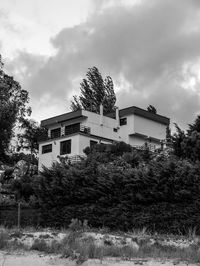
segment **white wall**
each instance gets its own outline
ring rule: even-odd
[[[130,143],[129,142],[129,134],[132,134],[134,131],[134,117],[131,113],[130,115],[128,115],[124,117],[119,117],[121,118],[119,119],[127,117],[125,118],[127,118],[127,124],[125,125],[120,126],[119,133],[120,139],[119,137],[120,141],[123,141],[127,143],[128,144],[132,144]]]
[[[71,156],[79,154],[79,135],[75,135],[70,137],[68,136],[66,136],[66,137],[54,140],[44,141],[46,142],[41,142],[39,146],[39,163],[38,167],[40,171],[41,170],[43,165],[47,167],[49,167],[53,164],[52,163],[58,160],[57,156],[60,155],[60,142],[71,139],[71,153],[66,155],[68,155]],[[42,154],[42,146],[47,145],[49,144],[52,144],[52,152]]]
[[[129,136],[129,144],[132,146],[136,145],[137,146],[142,146],[145,142],[146,141],[142,138],[135,136]]]
[[[90,140],[96,141],[96,142],[100,143],[100,140],[96,138],[93,138],[89,136],[79,135],[79,155],[84,155],[84,154],[83,150],[87,147],[90,147]],[[101,143],[107,144],[112,142],[101,140]]]
[[[103,116],[102,123],[103,121],[103,125],[101,125],[101,115],[94,113],[86,111],[82,111],[84,116],[85,115],[89,117],[81,124],[91,128],[91,134],[101,137],[112,139],[117,141],[121,140],[119,138],[118,132],[114,132],[113,129],[117,127],[117,121],[114,119],[107,117]]]
[[[164,139],[166,138],[166,125],[164,125],[158,122],[142,117],[135,115],[134,116],[134,131],[137,133],[143,134],[148,136],[163,140]]]
[[[146,143],[153,145],[151,146],[155,146],[155,148],[161,148],[161,143],[156,142],[152,140],[151,139],[151,143],[149,140],[145,140],[144,138],[136,136],[129,136],[129,144],[133,146],[140,146],[144,145],[145,142],[148,142]]]

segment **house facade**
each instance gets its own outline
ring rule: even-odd
[[[141,146],[145,143],[149,143],[156,148],[160,147],[162,142],[166,139],[166,129],[170,122],[169,118],[156,114],[151,113],[143,109],[134,106],[119,110],[117,107],[115,112],[103,116],[103,106],[100,106],[100,114],[88,111],[82,110],[67,113],[41,121],[41,126],[48,128],[48,139],[39,142],[39,170],[41,170],[43,165],[47,167],[51,166],[53,162],[57,161],[59,156],[68,156],[74,159],[77,155],[81,156],[85,154],[83,151],[86,147],[94,145],[98,143],[104,143],[106,144],[118,141],[123,141],[132,146]]]

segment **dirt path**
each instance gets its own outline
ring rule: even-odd
[[[4,252],[0,252],[0,266],[55,266],[53,265],[60,266],[76,266],[76,262],[66,259],[59,258],[59,256],[53,255],[45,255],[40,253],[34,252],[18,252],[12,253]],[[188,265],[191,266],[196,266],[200,264],[190,264],[182,262],[174,261],[169,261],[149,259],[149,260],[143,259],[145,260],[141,259],[142,260],[137,259],[130,261],[122,261],[118,259],[112,259],[104,259],[102,262],[98,260],[89,260],[81,265],[84,266],[132,266],[136,265],[151,266],[175,266],[173,265],[184,266]]]
[[[45,255],[35,252],[22,252],[14,253],[0,252],[0,266],[51,266],[55,265],[58,266],[73,266],[76,264],[75,263],[66,259],[62,259],[58,256],[52,255]]]

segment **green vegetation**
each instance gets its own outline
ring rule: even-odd
[[[55,163],[50,169],[44,168],[38,177],[34,181],[35,190],[41,210],[41,224],[48,226],[55,226],[60,227],[68,225],[73,217],[82,220],[88,220],[91,227],[107,227],[113,230],[119,230],[126,231],[135,228],[141,228],[145,227],[149,230],[164,233],[186,233],[189,227],[196,227],[197,233],[200,233],[200,217],[199,213],[200,201],[200,164],[186,159],[180,159],[172,154],[152,153],[148,150],[138,151],[132,150],[130,146],[124,143],[118,143],[114,145],[96,145],[92,150],[87,149],[87,158],[81,162],[73,165]]]
[[[98,69],[95,67],[91,67],[93,68],[89,68],[88,72],[86,74],[86,78],[82,80],[81,84],[80,85],[80,96],[73,96],[73,101],[71,101],[71,107],[72,111],[79,110],[77,109],[82,109],[98,113],[100,112],[99,108],[102,103],[104,107],[104,112],[107,113],[114,111],[115,101],[116,103],[116,98],[114,90],[114,85],[111,76],[107,76],[104,81],[102,77],[102,76]]]
[[[27,106],[29,101],[28,92],[22,89],[19,83],[10,76],[6,74],[3,70],[2,66],[1,57],[0,58],[0,130],[0,161],[6,162],[6,159],[10,141],[14,134],[13,129],[17,121],[20,125],[23,118],[31,113],[31,108]]]
[[[65,233],[62,238],[58,238],[59,232],[46,232],[43,236],[45,237],[38,236],[37,232],[24,230],[19,232],[13,229],[0,228],[0,250],[35,250],[41,252],[59,254],[65,258],[69,258],[75,261],[78,266],[89,259],[98,259],[102,261],[107,257],[116,257],[122,260],[132,260],[142,262],[146,261],[150,258],[166,260],[167,259],[192,263],[200,263],[199,243],[199,239],[195,241],[194,240],[182,239],[180,236],[174,240],[171,236],[172,243],[170,244],[164,241],[170,238],[170,236],[154,235],[148,234],[141,231],[141,235],[137,230],[137,236],[130,232],[129,234],[123,235],[117,234],[107,235],[102,235],[104,240],[100,243],[96,238],[99,233],[95,236],[94,232],[92,237],[90,234],[93,230],[87,228],[86,232],[84,225],[80,226],[81,222],[76,219],[71,222],[69,229]],[[179,240],[187,241],[187,245],[183,247],[176,245]]]

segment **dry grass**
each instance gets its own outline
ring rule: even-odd
[[[138,250],[134,245],[126,244],[126,240],[122,245],[116,245],[108,240],[101,245],[97,245],[97,243],[93,237],[84,235],[83,231],[77,229],[78,226],[67,232],[65,237],[60,241],[52,239],[48,243],[47,239],[48,239],[47,235],[43,235],[38,237],[29,248],[18,241],[23,234],[23,232],[15,231],[0,227],[0,249],[10,249],[14,250],[19,249],[28,249],[35,250],[47,253],[53,253],[60,254],[64,257],[69,257],[77,262],[77,264],[81,264],[88,259],[98,259],[102,261],[104,257],[118,257],[126,260],[130,260],[136,258],[144,259],[153,258],[170,259],[174,260],[187,261],[193,263],[200,263],[200,243],[197,241],[185,248],[176,247],[171,245],[164,245],[161,242],[157,241],[153,244],[148,241],[138,241],[139,246]],[[141,230],[130,232],[134,237],[132,238],[133,244],[137,237],[145,240],[150,237],[145,228]],[[188,239],[193,239],[198,238],[194,230],[188,233]]]

